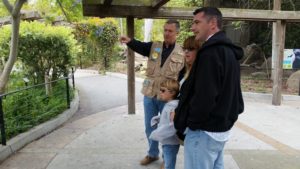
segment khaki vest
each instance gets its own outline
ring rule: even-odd
[[[180,71],[184,66],[184,57],[182,49],[178,44],[175,44],[175,46],[173,50],[166,60],[163,66],[161,67],[160,68],[161,62],[161,55],[163,48],[163,43],[161,42],[153,42],[148,60],[147,64],[146,77],[143,83],[142,91],[141,91],[145,96],[152,97],[157,96],[158,99],[159,97],[159,91],[161,82],[162,82],[167,79],[173,79],[177,80],[178,79],[178,75]]]

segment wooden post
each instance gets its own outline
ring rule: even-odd
[[[129,48],[128,47],[127,64],[128,68],[127,66],[128,86],[128,114],[135,114],[135,75],[134,68],[135,56],[133,51]],[[134,36],[134,18],[132,17],[127,17],[127,31],[128,37],[133,38]]]
[[[283,21],[277,21],[276,24],[276,34],[275,51],[274,56],[277,56],[274,58],[274,68],[273,83],[273,87],[272,104],[275,105],[280,105],[281,103],[281,99],[282,95],[281,90],[282,92],[282,86],[283,66],[283,61],[284,49],[285,37],[285,33],[286,23]]]
[[[275,72],[274,69],[275,65],[275,61],[278,55],[276,52],[276,47],[277,39],[276,41],[277,36],[275,35],[277,35],[276,28],[276,22],[273,22],[272,37],[272,73],[271,77],[273,81],[274,80],[274,76],[273,78]],[[281,0],[274,0],[273,9],[274,10],[281,10]]]
[[[273,23],[273,30],[272,51],[272,65],[273,69],[272,73],[273,81],[272,102],[273,105],[280,105],[281,103],[281,99],[282,95],[281,90],[282,92],[282,86],[283,64],[284,47],[285,41],[285,31],[286,25],[285,21],[278,21]],[[274,0],[274,10],[280,10],[281,8],[281,0]]]

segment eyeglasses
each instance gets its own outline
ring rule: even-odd
[[[195,48],[183,48],[184,53],[185,52],[189,52],[195,50]]]

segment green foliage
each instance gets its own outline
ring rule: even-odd
[[[166,20],[164,19],[154,19],[153,22],[153,24],[151,32],[151,41],[163,41],[163,25],[165,24]],[[134,24],[135,29],[135,33],[134,38],[138,40],[143,41],[144,39],[144,33],[145,27],[144,29],[145,20],[143,19],[135,19],[135,26]]]
[[[235,28],[236,29],[241,29],[244,22],[242,21],[232,21],[231,23]]]
[[[163,27],[166,21],[165,19],[156,19],[158,20],[154,20],[153,23],[152,35],[151,39],[154,41],[163,41],[163,32],[164,28]]]
[[[144,39],[144,24],[145,20],[143,19],[134,19],[134,23],[135,31],[134,30],[135,35],[134,36],[135,38],[143,41]]]
[[[1,57],[0,64],[0,68],[2,71],[5,64],[5,60],[6,61],[9,55],[10,40],[11,32],[11,28],[7,26],[0,28],[0,59]]]
[[[20,90],[18,89],[26,87],[26,85],[23,79],[24,77],[28,78],[29,82],[28,81],[27,85],[34,85],[36,84],[33,78],[30,76],[24,71],[20,71],[18,70],[22,70],[22,63],[19,61],[17,61],[14,66],[16,68],[11,72],[10,76],[10,80],[9,80],[7,85],[6,86],[6,93],[13,91]]]
[[[60,6],[59,5],[57,0],[37,0],[37,2],[33,4],[32,3],[32,8],[38,11],[39,11],[40,14],[50,22],[55,20],[56,17],[60,16],[64,16],[64,15]],[[60,0],[61,3],[63,8],[66,13],[67,17],[66,19],[69,19],[69,21],[78,21],[82,19],[83,19],[82,10],[82,4],[80,0]]]
[[[191,26],[192,22],[192,20],[182,20],[180,21],[181,29],[180,33],[177,39],[177,42],[181,44],[183,44],[184,40],[190,36],[194,35],[193,32],[190,31]]]
[[[29,0],[27,4],[26,2],[22,8],[22,10],[34,10],[38,11],[47,22],[51,22],[55,20],[56,18],[60,16],[64,16],[62,9],[59,5],[57,0],[39,0],[33,1],[35,0]],[[63,8],[66,13],[66,16],[69,21],[78,21],[83,19],[82,8],[82,4],[81,0],[60,0],[61,3]],[[2,0],[0,2],[0,17],[9,16],[9,14],[6,8],[2,2]],[[13,4],[14,4],[16,0],[8,0]]]
[[[202,6],[203,2],[203,0],[173,0],[168,3],[167,4],[168,7],[187,7],[185,6],[194,7],[198,7]]]
[[[203,5],[203,1],[205,0],[183,0],[185,1],[185,5],[187,6],[194,7],[201,7]]]
[[[78,53],[78,49],[76,45],[77,41],[74,39],[74,35],[72,33],[72,29],[60,26],[53,26],[42,23],[36,22],[22,22],[20,28],[19,46],[18,57],[24,65],[23,69],[31,76],[36,73],[38,78],[36,82],[43,82],[45,73],[49,75],[51,70],[51,79],[54,80],[68,72],[67,69],[72,63],[73,58],[75,58],[77,53]],[[10,35],[10,26],[6,26],[1,28],[0,37],[0,56],[6,58],[8,55]]]
[[[63,6],[65,13],[66,11],[67,17],[68,17],[70,21],[79,21],[83,19],[83,15],[82,10],[83,12],[82,5],[82,1],[80,0],[60,0],[62,4],[62,8]],[[61,8],[58,13],[59,15],[63,15]],[[56,0],[56,4],[57,4],[57,0]]]
[[[154,19],[153,26],[151,34],[152,34],[151,41],[163,41],[163,26],[167,20],[163,19]],[[203,0],[172,0],[166,4],[166,6],[171,7],[197,7],[202,6],[203,2]],[[181,44],[187,37],[193,35],[193,34],[190,30],[191,25],[191,21],[185,20],[180,20],[181,30],[179,35],[177,39],[177,42]],[[144,37],[143,30],[144,32],[144,20],[139,19],[135,19],[135,38],[143,41]]]
[[[180,22],[181,30],[179,35],[177,39],[177,41],[179,44],[183,44],[184,40],[188,37],[193,35],[193,31],[192,33],[190,30],[192,24],[192,20],[180,20]],[[174,3],[178,6],[196,7],[198,7],[202,6],[203,2],[203,0],[176,0]]]
[[[9,14],[8,10],[7,10],[2,1],[3,0],[1,0],[0,5],[0,17],[8,16]]]
[[[3,2],[1,1],[3,0],[0,0],[0,17],[5,17],[10,15]],[[22,6],[22,10],[30,10],[31,8],[31,6],[27,3],[26,3]],[[16,1],[17,0],[8,0],[12,6],[13,5],[14,5]]]
[[[99,61],[102,65],[102,70],[104,71],[110,68],[113,65],[112,58],[114,55],[114,47],[118,39],[119,33],[118,34],[117,24],[115,20],[110,18],[106,19],[92,18],[77,23],[75,29],[76,29],[75,33],[75,37],[77,38],[81,45],[82,52],[78,59],[80,65],[84,64],[84,60],[86,64],[90,64],[86,61]]]
[[[65,80],[58,81],[53,87],[52,96],[46,96],[45,92],[44,85],[38,87],[25,90],[12,94],[8,95],[3,98],[3,106],[5,121],[6,135],[7,139],[11,138],[36,126],[57,116],[67,108],[66,93]],[[71,90],[71,97],[75,96]]]
[[[169,1],[167,4],[168,7],[184,7],[185,1],[186,0],[171,0],[173,1]]]
[[[163,41],[163,28],[166,21],[166,19],[155,19],[153,22],[151,41]],[[193,34],[190,30],[191,21],[189,20],[179,20],[181,28],[180,34],[178,35],[177,40],[178,43],[182,43],[185,39],[187,37]],[[143,41],[144,37],[143,31],[142,27],[144,27],[144,20],[137,20],[141,23],[135,25],[135,38],[139,40]]]

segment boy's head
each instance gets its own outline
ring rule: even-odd
[[[179,92],[179,84],[177,80],[170,79],[166,79],[168,80],[163,81],[160,86],[160,99],[163,101],[168,101],[172,100],[176,98]]]

